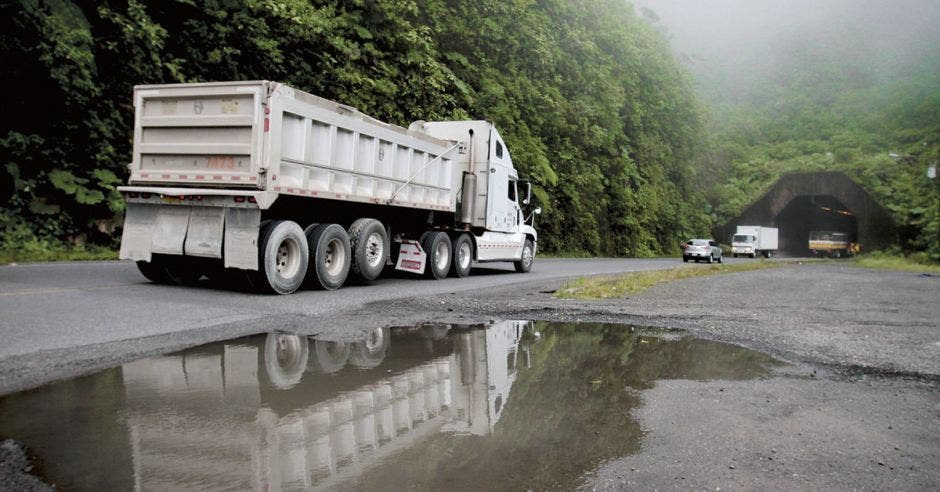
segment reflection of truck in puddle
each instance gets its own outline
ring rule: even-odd
[[[812,255],[817,256],[827,256],[835,258],[857,254],[859,251],[859,244],[850,241],[848,234],[840,232],[828,231],[810,231],[809,236],[808,247]]]
[[[389,457],[443,431],[486,435],[492,432],[506,404],[515,377],[522,336],[530,323],[508,320],[481,330],[446,330],[440,326],[403,334],[422,341],[412,344],[421,355],[403,360],[384,359],[392,333],[388,329],[375,330],[367,340],[353,344],[310,339],[297,335],[269,334],[263,342],[233,341],[212,352],[196,351],[133,362],[122,367],[128,406],[127,424],[130,431],[136,489],[227,487],[236,489],[275,490],[340,485]]]

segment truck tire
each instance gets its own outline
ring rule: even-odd
[[[170,284],[171,282],[167,277],[166,272],[162,265],[158,262],[156,257],[154,255],[150,262],[144,261],[137,261],[136,264],[139,271],[144,277],[154,283],[161,284]]]
[[[143,276],[154,283],[172,285],[191,285],[196,283],[202,276],[201,270],[197,268],[193,261],[189,258],[178,256],[168,256],[153,254],[150,262],[140,261],[136,262],[139,270]]]
[[[382,223],[375,219],[361,218],[353,222],[348,231],[349,240],[352,253],[351,269],[354,275],[366,281],[376,280],[382,272],[389,254],[390,247],[387,233]]]
[[[313,346],[307,366],[307,371],[312,373],[325,374],[331,374],[339,371],[344,368],[348,361],[351,353],[351,348],[349,342],[335,341],[313,340]]]
[[[299,225],[292,221],[284,221],[277,220],[269,222],[263,226],[259,236],[259,270],[254,274],[253,284],[263,292],[282,294],[290,294],[297,290],[302,284],[305,278],[309,261],[309,249],[306,237]]]
[[[445,279],[451,267],[452,253],[452,248],[450,239],[446,233],[439,231],[430,231],[423,235],[422,247],[425,251],[427,255],[426,261],[425,276],[429,278],[440,279]]]
[[[309,343],[307,337],[298,335],[279,333],[267,333],[263,355],[264,363],[262,367],[269,383],[275,388],[281,390],[288,389],[299,383],[308,364],[309,350]]]
[[[520,273],[528,273],[531,269],[534,260],[535,250],[533,240],[527,238],[524,243],[522,257],[519,261],[515,261],[514,264],[515,270]]]
[[[373,328],[363,341],[352,343],[349,358],[349,363],[357,368],[370,369],[376,367],[384,361],[387,350],[390,344],[390,335],[388,327]]]
[[[452,255],[452,267],[451,271],[453,276],[461,278],[469,275],[471,268],[473,257],[473,244],[468,234],[459,234],[453,242]]]
[[[337,224],[320,224],[308,229],[306,235],[309,248],[309,266],[305,284],[312,287],[317,287],[327,290],[335,290],[342,286],[349,273],[351,261],[351,248],[349,238],[345,229]]]

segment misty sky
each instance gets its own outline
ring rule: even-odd
[[[881,77],[897,77],[923,55],[940,53],[940,0],[629,0],[640,12],[642,6],[653,10],[659,18],[658,24],[666,29],[675,49],[688,64],[705,96],[725,100],[735,89],[735,85],[749,79],[749,73],[771,73],[775,66],[800,57],[839,57],[856,59]]]

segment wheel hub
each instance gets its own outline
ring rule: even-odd
[[[366,259],[368,264],[373,267],[378,265],[384,258],[384,245],[381,236],[377,233],[373,233],[368,237],[366,245]]]

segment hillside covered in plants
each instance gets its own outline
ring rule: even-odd
[[[405,126],[414,119],[487,119],[495,123],[505,137],[521,175],[533,180],[536,203],[545,210],[540,220],[542,250],[642,256],[674,251],[680,238],[709,230],[692,163],[703,137],[702,117],[687,72],[676,62],[663,35],[620,0],[472,1],[416,0],[343,1],[251,0],[240,2],[184,0],[25,0],[0,6],[0,49],[5,60],[2,77],[17,92],[4,103],[8,116],[0,129],[0,164],[3,168],[2,240],[7,247],[39,241],[114,245],[121,225],[122,201],[115,189],[125,178],[131,150],[133,111],[131,96],[135,84],[260,79],[276,80],[355,107],[382,120]]]

